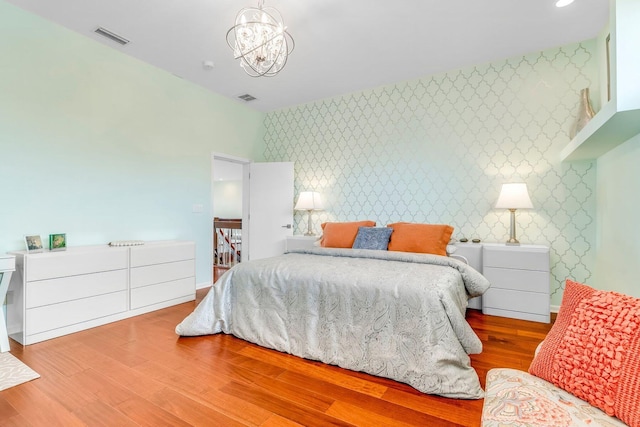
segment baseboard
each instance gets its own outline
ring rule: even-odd
[[[553,313],[558,313],[559,311],[560,306],[555,305],[551,305],[550,308],[550,312]]]
[[[211,285],[211,283],[209,282],[202,282],[204,283],[200,283],[196,284],[196,288],[197,290],[210,287]]]

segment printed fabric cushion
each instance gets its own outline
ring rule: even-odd
[[[373,221],[365,220],[366,221],[348,222],[330,222],[322,223],[321,225],[323,233],[320,243],[321,247],[342,248],[352,248],[353,245],[360,226],[373,227],[377,224]]]
[[[519,370],[504,368],[498,368],[488,371],[486,379],[486,390],[482,416],[482,427],[598,427],[625,427],[624,423],[617,419],[609,416],[599,409],[546,381]]]
[[[616,417],[632,427],[640,427],[640,321],[640,299],[614,292],[597,290],[567,279],[561,306],[556,321],[530,366],[529,372],[559,387],[601,409],[607,414]]]
[[[393,229],[388,248],[389,251],[413,252],[418,253],[426,253],[445,256],[447,255],[446,248],[449,242],[454,229],[450,225],[410,223],[394,223],[387,226]]]
[[[353,244],[353,249],[387,250],[390,237],[393,231],[393,229],[386,227],[367,227],[360,226]]]

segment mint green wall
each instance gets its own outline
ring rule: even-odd
[[[640,298],[640,286],[638,280],[640,276],[640,223],[639,219],[640,203],[640,135],[637,135],[598,159],[597,164],[597,220],[598,228],[596,273],[593,285],[600,289],[613,290]]]
[[[170,74],[0,1],[0,195],[0,252],[24,249],[23,234],[40,234],[45,241],[50,233],[67,233],[68,245],[104,244],[115,239],[188,239],[197,241],[197,283],[209,282],[211,278],[211,151],[261,160],[264,115],[216,95]],[[192,214],[193,204],[203,204],[205,213]]]
[[[520,242],[550,245],[552,268],[552,304],[559,305],[565,278],[586,281],[591,278],[594,261],[595,224],[595,162],[561,163],[559,153],[569,141],[569,134],[579,103],[579,93],[582,88],[596,86],[598,71],[594,55],[596,42],[583,43],[426,77],[268,113],[266,117],[266,159],[270,161],[295,161],[295,193],[306,190],[320,191],[326,199],[327,209],[315,215],[316,232],[321,221],[373,219],[380,225],[398,221],[449,223],[455,227],[454,237],[480,238],[484,241],[506,241],[509,233],[509,213],[493,208],[503,182],[527,182],[535,209],[517,212],[518,235]],[[305,226],[304,217],[296,213],[296,233],[302,233]],[[594,100],[599,94],[592,89]]]

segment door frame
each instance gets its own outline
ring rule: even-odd
[[[211,238],[209,239],[211,248],[211,267],[213,270],[213,255],[215,252],[213,245],[213,233],[215,232],[213,223],[215,215],[214,214],[215,199],[214,194],[214,160],[230,162],[242,165],[243,170],[242,173],[242,247],[241,261],[248,259],[249,237],[249,183],[249,166],[252,162],[252,160],[219,152],[211,152],[211,175],[210,179],[211,203],[211,216],[210,220],[211,228]]]

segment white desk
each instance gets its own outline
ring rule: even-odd
[[[0,255],[0,303],[4,304],[12,273],[15,269],[15,257],[10,255]],[[6,321],[4,312],[0,312],[0,352],[6,352],[10,350],[10,347],[8,337]]]

